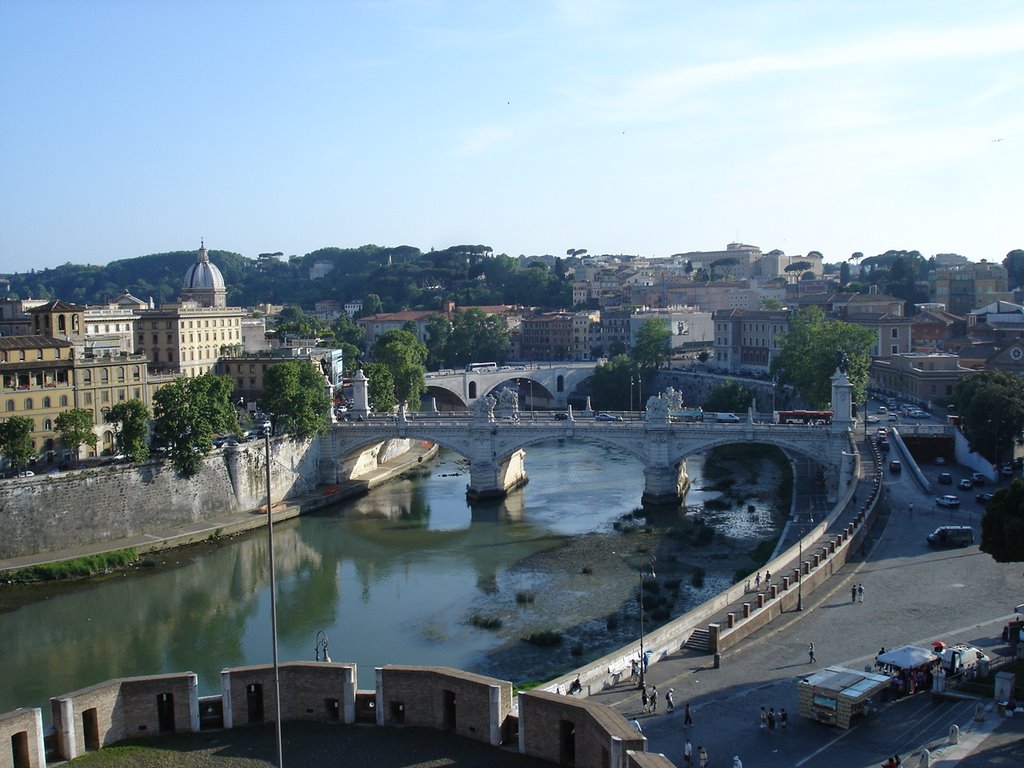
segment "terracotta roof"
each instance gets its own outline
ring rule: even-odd
[[[75,312],[84,311],[84,307],[64,302],[60,300],[53,300],[46,303],[28,310],[31,313],[56,312]]]

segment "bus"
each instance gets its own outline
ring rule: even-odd
[[[775,423],[780,424],[796,424],[819,425],[831,425],[834,412],[828,411],[794,410],[796,411],[777,411],[775,414]]]
[[[466,366],[466,372],[487,372],[496,371],[498,366],[496,362],[482,362],[478,363],[471,363]]]

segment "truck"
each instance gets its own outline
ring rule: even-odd
[[[990,659],[983,651],[971,645],[964,643],[949,645],[937,641],[933,646],[933,652],[939,657],[942,668],[949,677],[965,675],[969,678],[977,676],[987,676]]]

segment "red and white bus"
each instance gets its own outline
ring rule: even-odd
[[[826,425],[831,424],[834,413],[830,411],[793,410],[795,411],[779,411],[775,412],[775,423],[780,424],[793,424]]]

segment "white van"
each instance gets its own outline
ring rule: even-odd
[[[715,413],[715,421],[721,423],[739,423],[741,420],[739,416],[733,413]]]

